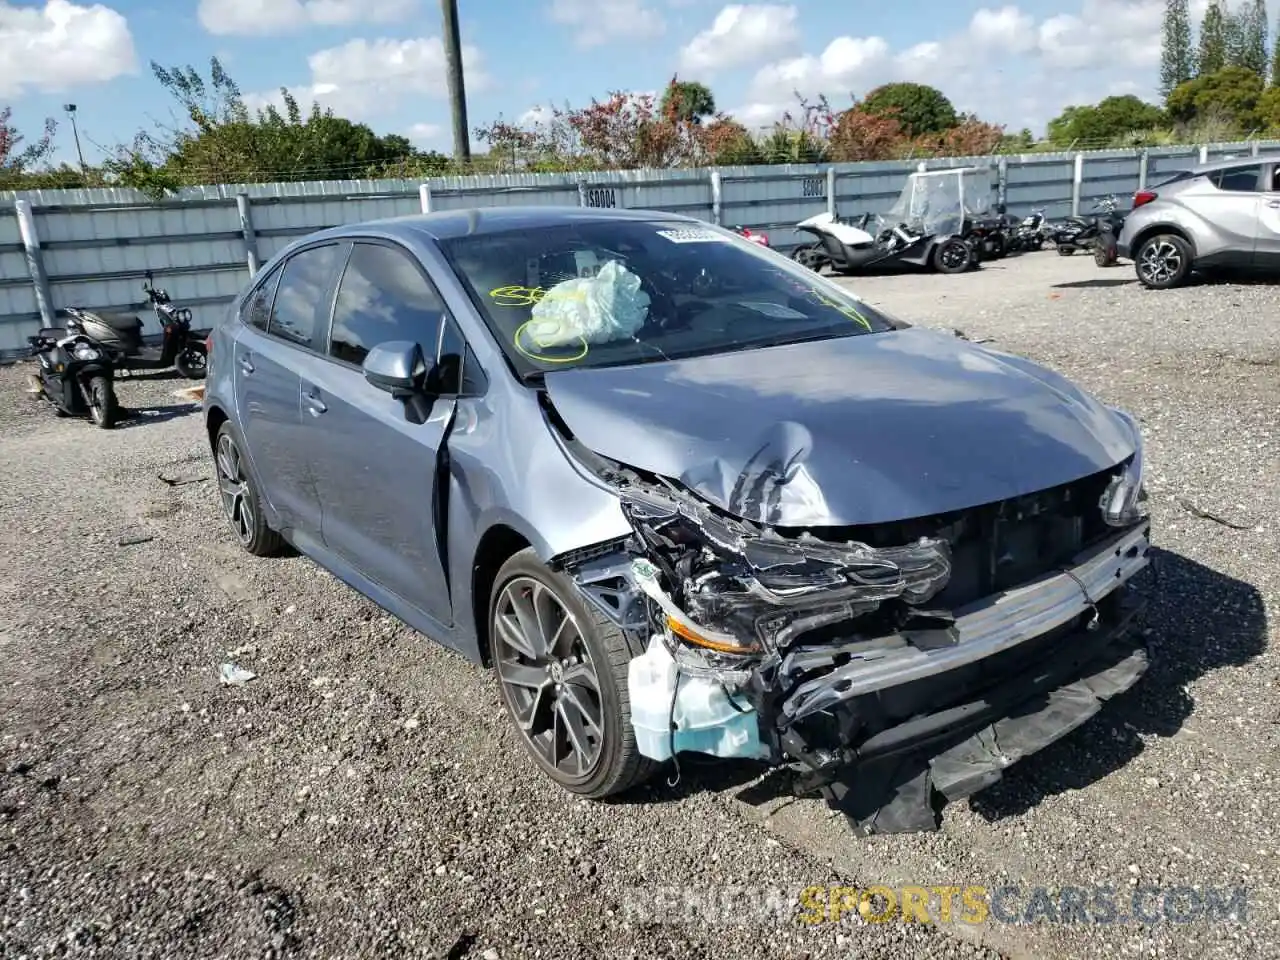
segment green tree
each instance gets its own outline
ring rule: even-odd
[[[1049,140],[1056,145],[1067,146],[1078,143],[1097,146],[1114,142],[1136,131],[1144,131],[1159,126],[1165,119],[1164,112],[1159,107],[1145,102],[1133,95],[1109,96],[1095,105],[1069,106],[1048,125]]]
[[[1253,129],[1257,121],[1256,110],[1264,88],[1264,79],[1244,67],[1228,66],[1214,73],[1200,76],[1177,87],[1170,95],[1167,102],[1168,112],[1176,120],[1184,123],[1203,122],[1226,123],[1238,132],[1245,132]]]
[[[1253,0],[1239,14],[1242,26],[1241,47],[1238,64],[1265,78],[1268,72],[1268,39],[1269,25],[1267,13],[1266,0]]]
[[[661,100],[660,106],[663,116],[679,121],[696,124],[716,113],[716,104],[711,90],[704,84],[694,81],[682,81],[673,76]]]
[[[1195,64],[1188,0],[1167,0],[1164,18],[1160,89],[1162,97],[1167,97],[1173,89],[1194,76]]]
[[[940,134],[958,125],[959,118],[951,101],[940,91],[933,87],[916,83],[903,82],[886,84],[871,90],[861,102],[860,108],[866,115],[881,116],[892,114],[908,137],[915,137],[928,134]]]
[[[152,73],[176,102],[186,120],[175,128],[160,127],[156,133],[141,132],[131,146],[120,148],[109,169],[121,183],[155,193],[201,183],[354,178],[368,176],[412,161],[415,170],[436,167],[439,156],[417,152],[402,135],[379,136],[369,127],[338,116],[314,103],[305,112],[288,89],[281,88],[282,109],[272,105],[251,115],[236,84],[216,58],[211,59],[208,81],[192,66],[166,68],[152,62]]]
[[[1277,20],[1276,41],[1273,47],[1271,58],[1270,80],[1271,86],[1280,86],[1280,20]]]
[[[1198,77],[1216,73],[1228,64],[1228,52],[1230,28],[1228,21],[1228,13],[1223,0],[1211,0],[1201,24],[1196,69]]]

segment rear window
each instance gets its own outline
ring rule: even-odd
[[[1209,175],[1212,183],[1220,190],[1234,192],[1253,192],[1257,191],[1262,168],[1260,163],[1247,166],[1230,168],[1215,171]]]

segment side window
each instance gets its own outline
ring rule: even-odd
[[[318,323],[319,318],[327,315],[328,302],[325,296],[337,265],[340,246],[335,243],[300,251],[285,262],[272,308],[268,330],[268,334],[302,346],[310,347],[317,328],[323,331],[323,322]]]
[[[1224,169],[1212,175],[1215,186],[1224,191],[1241,192],[1255,192],[1258,188],[1261,171],[1261,165],[1249,165],[1251,166]]]
[[[435,358],[446,311],[440,296],[408,253],[380,244],[356,242],[339,285],[328,353],[337,360],[360,365],[370,349],[380,343],[395,340],[417,341],[428,360]]]
[[[442,334],[438,362],[434,372],[434,382],[429,385],[434,393],[445,395],[453,394],[476,395],[483,393],[487,382],[476,358],[454,322],[447,320]]]
[[[256,288],[243,304],[241,316],[244,323],[266,333],[273,298],[282,270],[278,267],[272,271],[271,275]]]

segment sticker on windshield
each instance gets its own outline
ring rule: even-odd
[[[758,313],[777,319],[796,320],[803,320],[807,319],[806,315],[782,304],[762,301],[740,301],[739,305]]]
[[[658,235],[673,243],[721,242],[726,243],[732,242],[731,238],[711,230],[696,228],[688,228],[684,229],[658,230]]]

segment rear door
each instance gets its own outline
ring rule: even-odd
[[[435,520],[443,462],[441,457],[454,414],[457,383],[434,383],[435,401],[425,404],[396,398],[366,382],[361,365],[369,350],[381,342],[417,341],[429,366],[436,363],[446,323],[452,323],[442,299],[421,263],[410,251],[389,241],[355,241],[338,286],[325,360],[318,359],[308,368],[302,384],[303,416],[312,438],[310,447],[324,509],[322,534],[326,546],[364,576],[446,627],[453,622],[442,544],[445,530],[436,530]],[[451,380],[456,381],[456,364],[449,368]]]
[[[247,300],[243,327],[234,347],[233,372],[240,424],[255,473],[283,531],[299,530],[320,536],[320,503],[310,469],[301,403],[301,369],[312,352],[313,338],[323,340],[336,273],[344,247],[341,243],[332,242],[302,249],[287,259]]]
[[[1261,193],[1263,164],[1259,162],[1210,171],[1205,175],[1212,187],[1202,190],[1184,192],[1178,196],[1197,214],[1215,228],[1218,235],[1212,249],[1203,250],[1204,260],[1228,267],[1247,267],[1253,264],[1258,242],[1263,193]]]

